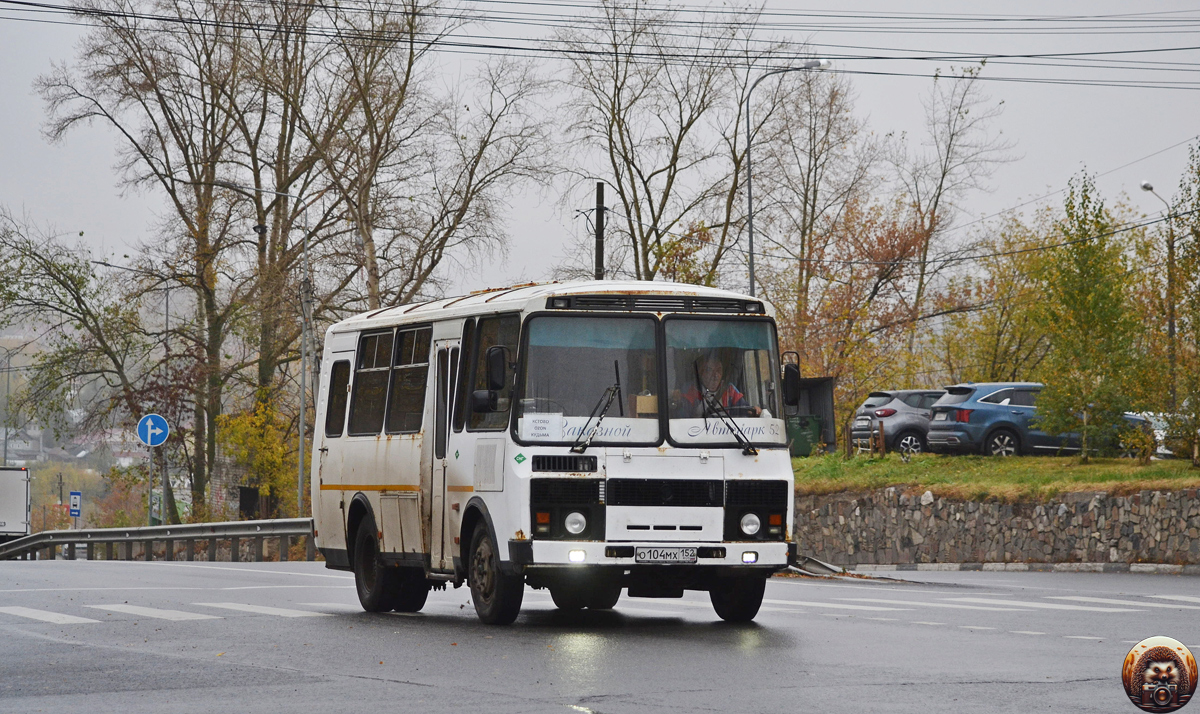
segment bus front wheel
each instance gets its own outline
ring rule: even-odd
[[[479,522],[472,537],[468,575],[473,604],[480,620],[486,624],[508,625],[512,623],[518,616],[522,601],[524,588],[523,577],[502,572],[496,547],[484,522]]]
[[[765,591],[765,578],[758,576],[743,576],[745,577],[724,578],[715,583],[710,590],[710,599],[717,615],[722,619],[729,622],[747,622],[753,620],[761,607]]]

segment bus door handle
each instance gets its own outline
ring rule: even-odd
[[[319,449],[320,454],[321,453],[327,453],[329,449],[327,447],[323,447]]]

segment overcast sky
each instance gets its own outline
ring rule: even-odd
[[[959,226],[1061,188],[1081,167],[1102,175],[1097,183],[1107,199],[1116,200],[1123,191],[1135,207],[1149,214],[1161,212],[1162,204],[1138,188],[1141,180],[1152,180],[1161,195],[1171,198],[1186,162],[1186,142],[1200,133],[1200,50],[1120,56],[1126,62],[1155,62],[1135,70],[1113,68],[1111,56],[1081,60],[1098,66],[1086,69],[989,63],[983,76],[1098,81],[1135,86],[1083,86],[997,81],[987,84],[987,93],[1006,107],[995,128],[1014,144],[1015,161],[997,169],[989,192],[970,195],[963,203],[968,215],[958,219]],[[859,72],[928,74],[953,62],[837,58],[841,55],[1013,54],[1110,51],[1200,46],[1200,10],[1181,2],[945,2],[873,2],[846,0],[824,6],[808,2],[770,0],[767,11],[847,14],[847,18],[811,17],[810,27],[791,30],[793,39],[809,41],[816,53],[834,57],[835,69]],[[157,195],[122,192],[113,169],[115,143],[110,131],[101,127],[73,131],[63,145],[49,145],[40,133],[45,109],[30,84],[56,62],[70,61],[82,29],[68,25],[21,22],[0,3],[0,67],[0,203],[71,234],[82,232],[95,253],[118,258],[139,242],[153,239],[151,227],[161,203]],[[456,280],[463,290],[548,277],[569,243],[586,229],[556,206],[557,194],[530,194],[514,199],[507,223],[512,239],[507,258]],[[858,109],[876,133],[906,132],[915,139],[923,130],[921,99],[933,81],[929,77],[853,75]],[[990,32],[969,32],[970,23],[868,17],[861,13],[896,12],[1019,16],[1076,15],[1093,17],[1079,22],[993,22]],[[1181,90],[1145,85],[1195,81]],[[1123,14],[1131,16],[1096,22],[1093,16]],[[802,18],[780,18],[800,26]],[[545,31],[529,29],[530,38]]]

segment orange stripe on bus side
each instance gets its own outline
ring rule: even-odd
[[[320,484],[320,490],[347,490],[370,491],[420,491],[420,485],[394,484]]]
[[[447,486],[447,491],[452,492],[473,492],[473,486]]]

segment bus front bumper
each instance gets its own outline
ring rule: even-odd
[[[512,563],[525,569],[547,567],[621,566],[628,569],[681,563],[648,561],[637,557],[640,548],[672,551],[679,549],[695,549],[698,556],[694,562],[681,565],[755,567],[772,566],[778,570],[787,567],[795,558],[795,544],[781,541],[715,542],[696,543],[678,542],[602,542],[588,541],[510,540],[509,545],[509,556]]]

